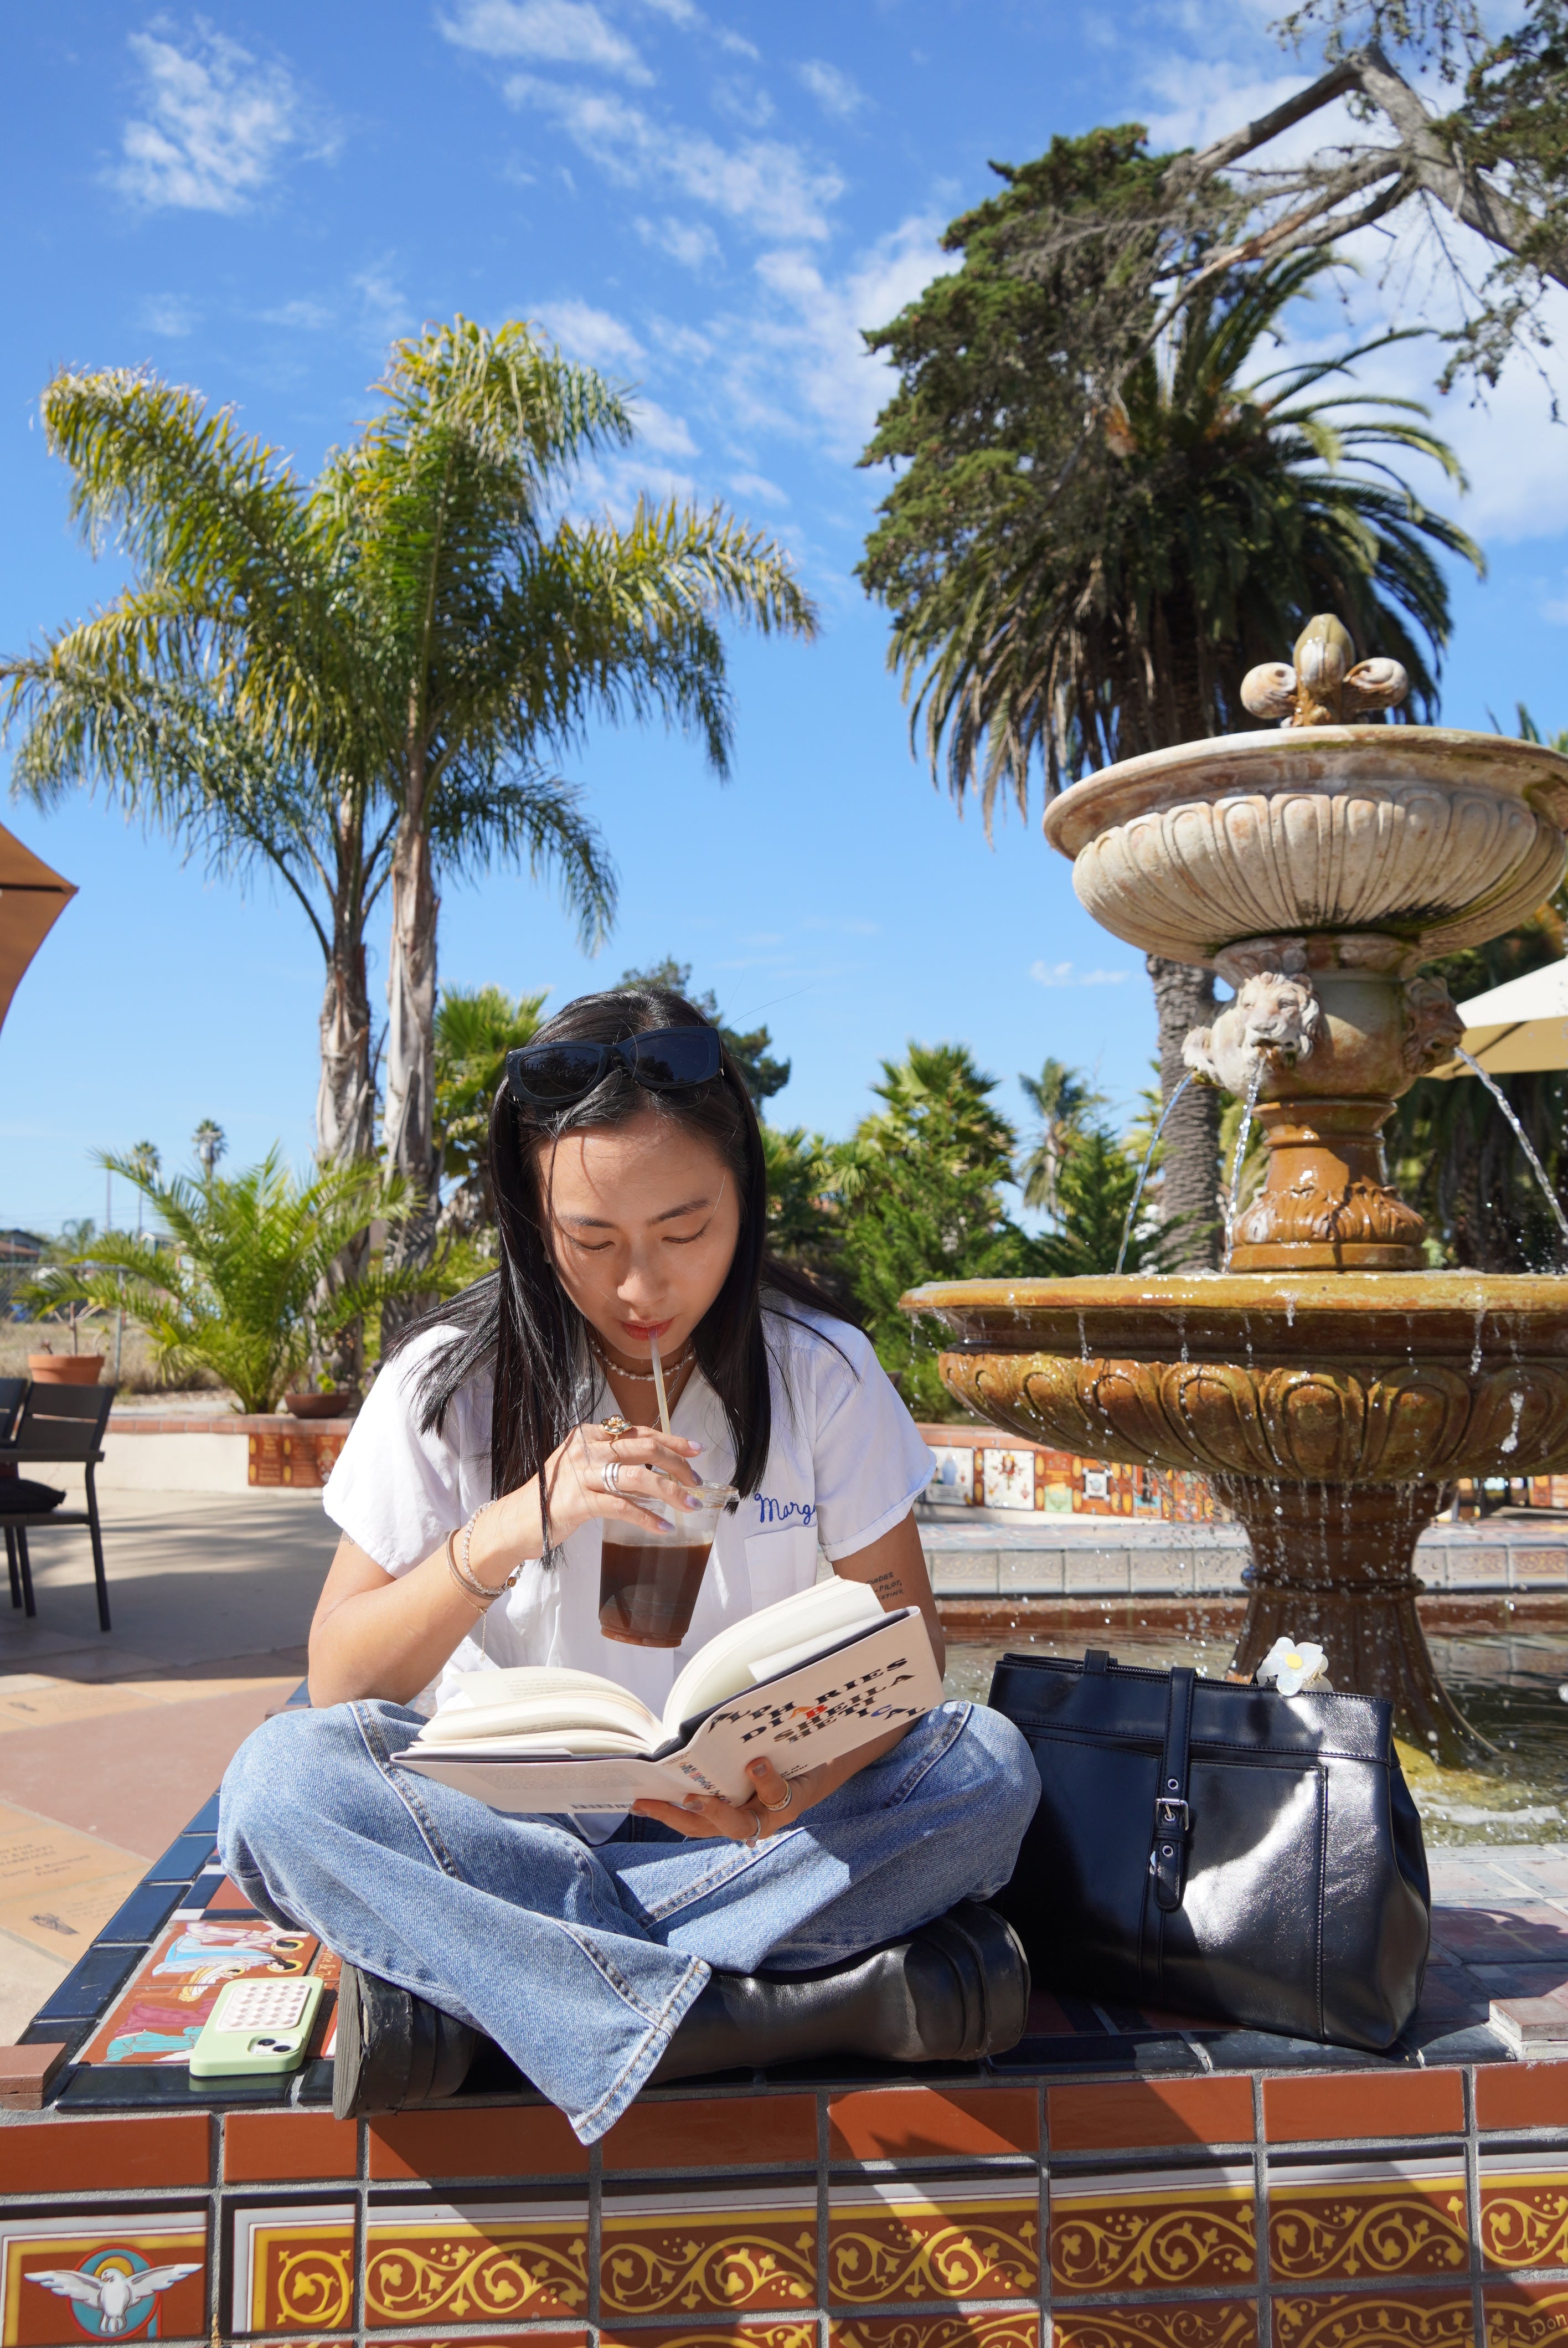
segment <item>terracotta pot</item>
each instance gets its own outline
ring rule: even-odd
[[[283,1397],[285,1408],[297,1418],[324,1418],[348,1416],[351,1406],[351,1395],[344,1390],[305,1390],[287,1392]]]
[[[106,1358],[103,1354],[31,1354],[27,1356],[29,1377],[36,1383],[78,1385],[95,1385],[99,1383]]]

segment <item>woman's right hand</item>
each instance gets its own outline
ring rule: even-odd
[[[692,1464],[702,1447],[686,1438],[664,1435],[659,1427],[638,1427],[627,1434],[610,1435],[603,1425],[589,1422],[578,1426],[545,1463],[543,1480],[548,1497],[549,1538],[559,1545],[591,1519],[620,1521],[648,1529],[667,1530],[666,1520],[638,1502],[656,1498],[681,1513],[681,1492],[700,1481]],[[482,1534],[512,1557],[528,1553],[538,1511],[538,1481],[534,1479],[483,1515],[475,1527],[472,1540],[477,1569],[488,1580],[478,1562]],[[615,1464],[619,1491],[606,1488],[605,1470]]]

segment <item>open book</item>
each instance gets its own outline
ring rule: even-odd
[[[941,1681],[921,1613],[912,1607],[886,1613],[867,1587],[835,1577],[733,1624],[707,1643],[680,1673],[661,1717],[615,1682],[580,1671],[539,1667],[464,1673],[456,1690],[396,1761],[504,1811],[534,1814],[620,1811],[641,1797],[679,1803],[688,1791],[744,1800],[747,1762],[764,1752],[786,1778],[846,1753],[921,1716],[942,1700]]]

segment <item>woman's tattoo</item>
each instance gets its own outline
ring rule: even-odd
[[[895,1570],[885,1570],[873,1578],[869,1585],[875,1593],[885,1600],[890,1595],[901,1595],[904,1588],[903,1576]]]

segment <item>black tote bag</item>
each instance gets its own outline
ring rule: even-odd
[[[989,1699],[1029,1739],[1042,1792],[1009,1887],[996,1901],[1022,1938],[1037,1984],[1372,2052],[1389,2048],[1409,2023],[1419,2003],[1430,1939],[1430,1887],[1420,1826],[1392,1744],[1389,1704],[1380,1700],[1312,1692],[1286,1699],[1271,1690],[1118,1664],[1102,1650],[1089,1650],[1083,1663],[1007,1653],[997,1665]]]

